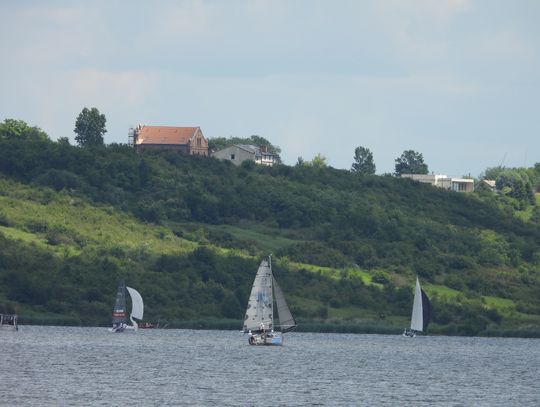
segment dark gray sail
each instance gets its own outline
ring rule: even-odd
[[[126,288],[124,282],[120,282],[118,288],[116,298],[115,306],[113,310],[113,314],[112,321],[113,325],[121,323],[127,323],[128,319],[126,309]]]
[[[293,330],[297,326],[296,322],[291,313],[284,296],[282,291],[274,277],[273,278],[273,285],[275,296],[276,305],[277,305],[278,316],[280,324],[280,329],[282,333],[284,333]]]
[[[423,331],[426,333],[429,322],[430,322],[431,306],[429,299],[424,291],[425,290],[421,290],[422,302],[423,325]]]

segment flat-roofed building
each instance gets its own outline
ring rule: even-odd
[[[401,178],[408,178],[416,181],[433,185],[442,188],[459,192],[474,192],[474,180],[466,178],[452,178],[442,174],[401,174]]]

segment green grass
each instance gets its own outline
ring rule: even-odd
[[[288,262],[289,269],[297,271],[297,270],[304,269],[311,272],[320,273],[326,277],[334,278],[337,279],[349,276],[359,278],[367,285],[372,285],[382,287],[382,285],[372,281],[372,275],[366,271],[358,268],[336,268],[326,267],[296,262]]]
[[[431,296],[435,295],[441,299],[453,300],[457,297],[462,294],[461,292],[443,285],[424,284],[423,287],[427,294]]]
[[[174,235],[170,230],[160,226],[141,223],[127,214],[107,206],[94,206],[77,197],[62,193],[55,193],[49,190],[44,191],[50,199],[44,200],[36,199],[36,192],[18,184],[0,180],[0,188],[4,192],[0,196],[0,205],[2,215],[9,223],[9,227],[2,227],[2,233],[11,238],[34,243],[55,252],[65,252],[63,248],[70,247],[68,252],[73,255],[79,253],[80,249],[105,246],[148,252],[173,253],[192,251],[197,245]],[[53,230],[66,237],[66,242],[55,246],[48,244],[46,237]],[[37,227],[40,231],[31,231]]]
[[[487,296],[482,297],[486,308],[491,308],[506,312],[515,310],[516,308],[514,301],[497,297]]]
[[[294,240],[284,236],[279,229],[271,228],[264,225],[247,222],[243,221],[238,225],[214,225],[191,223],[187,226],[191,229],[198,226],[200,230],[218,231],[227,233],[240,240],[248,242],[253,242],[260,251],[270,253],[274,253],[280,250],[300,242],[298,240]]]

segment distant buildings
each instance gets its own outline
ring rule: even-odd
[[[147,150],[166,149],[176,151],[182,154],[208,156],[208,142],[201,131],[200,127],[183,127],[155,126],[139,125],[133,129],[132,138],[132,143],[137,152],[141,152]]]
[[[474,180],[466,178],[452,178],[445,175],[439,174],[401,174],[401,178],[409,178],[416,181],[433,185],[442,188],[459,192],[474,192]]]
[[[250,160],[262,165],[272,166],[277,163],[277,157],[272,153],[267,151],[267,147],[263,146],[257,147],[258,146],[238,144],[236,145],[232,145],[211,153],[213,157],[224,160],[228,160],[239,166],[244,161]]]

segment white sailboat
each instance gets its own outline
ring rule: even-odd
[[[262,260],[257,272],[252,288],[246,312],[243,328],[243,332],[249,335],[248,341],[250,345],[283,345],[283,333],[293,330],[297,325],[288,307],[282,291],[272,273],[271,260],[271,256],[266,259]],[[274,330],[274,294],[278,313],[279,323],[279,332]]]
[[[404,329],[403,336],[413,337],[420,332],[426,332],[430,317],[431,305],[429,299],[426,294],[421,288],[418,277],[417,277],[412,311],[410,329]]]
[[[124,282],[121,282],[118,287],[115,305],[113,311],[112,326],[109,330],[112,332],[124,332],[126,329],[131,330],[138,330],[138,325],[134,318],[142,321],[143,318],[144,306],[142,298],[139,292],[133,288],[127,287]],[[126,288],[131,298],[132,308],[129,321],[131,321],[131,325],[128,324],[128,321],[126,309]]]

